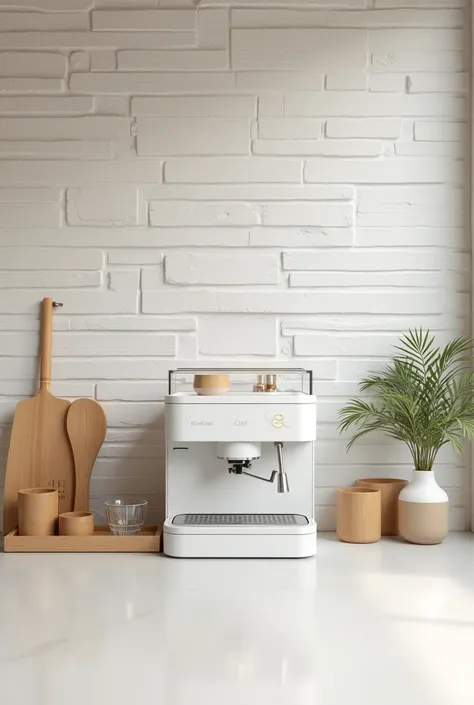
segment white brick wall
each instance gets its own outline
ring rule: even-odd
[[[387,356],[398,335],[410,326],[428,325],[443,340],[469,330],[469,235],[465,225],[469,209],[464,187],[467,172],[468,56],[464,0],[215,0],[211,3],[117,0],[0,0],[0,478],[5,463],[9,426],[16,401],[36,389],[39,300],[49,294],[65,304],[55,315],[54,392],[71,397],[94,396],[105,404],[109,420],[108,436],[92,478],[93,507],[100,507],[105,493],[134,491],[149,494],[153,520],[162,518],[163,400],[168,369],[178,366],[278,363],[313,368],[320,407],[316,481],[316,513],[322,529],[334,526],[334,488],[368,474],[408,475],[411,463],[404,449],[380,436],[359,444],[348,456],[336,428],[336,411],[357,389],[357,380]],[[452,527],[468,528],[468,466],[442,451],[437,475],[452,497]]]

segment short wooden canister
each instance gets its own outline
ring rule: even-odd
[[[19,535],[24,536],[49,536],[56,534],[59,510],[59,500],[58,491],[48,488],[31,488],[18,491],[18,505]]]
[[[391,536],[398,535],[398,498],[401,491],[408,483],[408,481],[394,478],[363,478],[356,481],[356,486],[364,486],[381,491],[381,508],[382,536]]]
[[[337,505],[337,515],[336,528],[338,537],[342,542],[357,543],[372,543],[378,541],[381,537],[381,490],[360,486],[350,487],[338,488],[336,501]]]
[[[69,536],[78,536],[93,535],[94,531],[94,518],[92,512],[82,511],[71,512],[63,513],[59,515],[59,534]]]

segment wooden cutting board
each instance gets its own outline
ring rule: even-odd
[[[73,511],[75,488],[73,457],[66,430],[66,416],[70,405],[69,401],[55,397],[50,393],[51,377],[52,324],[53,299],[45,298],[42,303],[41,338],[41,363],[40,386],[38,394],[32,398],[18,403],[15,413],[8,456],[4,492],[4,508],[3,529],[5,535],[15,528],[18,522],[17,509],[17,498],[18,490],[33,487],[52,487],[59,490],[59,512]]]
[[[104,410],[99,403],[91,399],[79,399],[72,402],[67,413],[67,430],[74,457],[75,473],[75,498],[74,511],[89,511],[90,478],[95,461],[106,436],[106,418]]]

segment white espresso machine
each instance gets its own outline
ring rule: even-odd
[[[298,369],[217,370],[179,369],[169,373],[169,393],[165,399],[166,433],[166,516],[163,533],[165,554],[176,557],[309,557],[316,553],[316,524],[314,520],[314,458],[316,434],[316,398],[312,393],[312,372]],[[201,396],[192,389],[194,374],[207,375],[227,373],[230,387],[224,393]],[[265,391],[265,379],[272,380],[271,390]]]

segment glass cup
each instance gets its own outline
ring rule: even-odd
[[[140,499],[111,499],[105,501],[106,516],[111,533],[118,536],[129,536],[138,534],[144,525],[147,511],[148,501]]]

